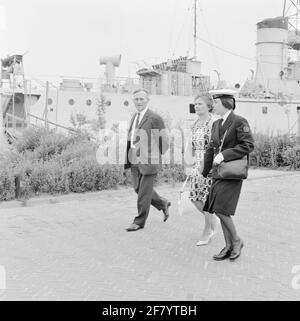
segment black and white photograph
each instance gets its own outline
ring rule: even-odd
[[[136,319],[140,317],[199,318],[202,314],[199,304],[208,301],[300,301],[300,0],[0,0],[0,301],[98,301],[97,314],[100,318]],[[147,302],[142,308],[137,303]]]

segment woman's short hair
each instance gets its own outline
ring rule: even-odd
[[[210,94],[208,93],[202,93],[204,94],[200,94],[196,95],[194,101],[198,100],[199,99],[203,100],[206,104],[208,108],[209,112],[212,112],[213,108],[213,100]]]
[[[235,102],[234,98],[230,97],[222,97],[218,98],[220,99],[222,104],[226,109],[230,110],[234,110],[235,108]]]

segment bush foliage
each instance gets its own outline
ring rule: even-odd
[[[15,199],[16,177],[20,177],[21,185],[21,197],[26,198],[45,193],[50,194],[63,194],[71,192],[80,193],[115,188],[119,185],[131,184],[130,171],[123,171],[123,165],[100,165],[96,159],[97,144],[86,135],[82,135],[77,132],[69,135],[65,135],[43,129],[31,128],[26,131],[21,139],[12,145],[9,152],[4,155],[0,155],[0,201]],[[255,133],[255,148],[250,157],[250,164],[255,167],[284,168],[295,170],[300,170],[300,141],[294,137],[282,136],[274,137]],[[185,179],[184,169],[182,165],[163,165],[158,174],[157,183],[176,183]]]

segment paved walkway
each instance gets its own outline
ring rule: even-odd
[[[214,262],[211,257],[223,247],[223,239],[220,226],[217,234],[210,245],[203,247],[195,247],[203,225],[203,218],[189,203],[183,216],[179,216],[177,212],[178,186],[159,186],[158,191],[171,200],[173,204],[170,218],[166,223],[162,223],[162,214],[152,209],[145,229],[128,234],[124,229],[131,222],[136,212],[136,197],[130,188],[79,195],[69,195],[61,197],[46,197],[29,201],[26,207],[21,207],[19,202],[1,203],[0,211],[0,289],[3,282],[4,270],[6,274],[6,289],[0,290],[0,300],[225,300],[300,300],[300,294],[300,263],[300,194],[300,173],[265,171],[258,170],[250,172],[250,179],[245,181],[235,221],[239,231],[245,242],[244,252],[237,262]]]

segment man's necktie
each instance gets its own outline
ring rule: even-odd
[[[138,127],[140,118],[140,113],[137,113],[136,122],[135,120],[135,125],[132,131],[132,144],[135,145],[133,144],[137,143],[136,138],[136,131]]]
[[[139,127],[138,126],[140,118],[140,113],[137,113],[137,117],[135,125],[135,129]]]

